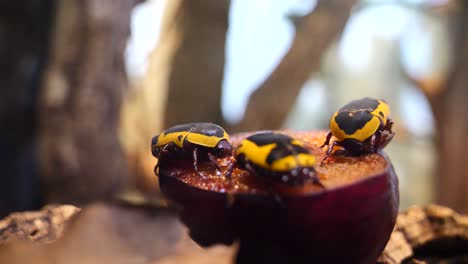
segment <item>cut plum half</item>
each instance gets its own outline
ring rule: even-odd
[[[202,246],[208,246],[219,243],[228,244],[239,241],[239,251],[236,259],[236,263],[374,263],[386,245],[395,224],[399,204],[398,181],[391,162],[383,152],[355,157],[333,155],[321,166],[319,161],[315,169],[323,186],[312,183],[308,183],[302,186],[292,186],[279,183],[274,184],[265,182],[264,177],[252,174],[236,165],[230,178],[213,168],[208,161],[200,161],[199,168],[204,178],[194,170],[191,160],[163,158],[159,161],[158,175],[161,189],[168,199],[181,207],[181,219],[187,226],[193,240]],[[296,132],[283,130],[282,133],[303,141],[320,162],[327,150],[317,147],[323,144],[326,135],[325,131]],[[233,156],[217,160],[221,168],[224,172],[230,164],[236,160]],[[241,140],[253,133],[242,133],[231,137],[233,147],[237,146]]]

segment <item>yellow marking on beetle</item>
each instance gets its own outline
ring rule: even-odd
[[[183,148],[183,143],[186,138],[188,142],[205,147],[214,148],[221,140],[225,139],[229,141],[229,136],[225,131],[222,138],[215,136],[209,136],[201,134],[194,132],[184,131],[180,131],[182,132],[162,133],[158,138],[158,142],[154,147],[161,147],[173,141],[179,148]]]
[[[174,142],[178,147],[182,148],[184,139],[187,135],[190,132],[186,131],[182,131],[180,132],[176,132],[165,134],[167,133],[161,133],[158,138],[157,144],[154,146],[152,147],[161,147],[165,145],[171,143],[169,142]]]
[[[187,141],[194,144],[206,147],[212,148],[216,147],[219,142],[224,139],[228,140],[229,142],[229,137],[227,133],[224,131],[223,137],[212,136],[208,136],[206,135],[193,132],[190,132],[190,133],[186,135]]]
[[[339,111],[335,112],[330,121],[330,128],[336,138],[340,141],[349,138],[355,139],[361,142],[365,141],[368,138],[374,134],[378,129],[382,121],[384,125],[387,123],[388,117],[390,114],[390,108],[388,104],[382,100],[378,100],[379,104],[376,109],[369,113],[373,116],[361,129],[356,130],[353,134],[348,134],[340,128],[335,119],[340,112]],[[383,117],[378,113],[383,112]]]
[[[300,167],[311,167],[315,165],[316,163],[316,157],[313,155],[304,153],[300,153],[296,155],[290,155],[280,159],[274,161],[269,169],[273,171],[288,171],[295,168]]]
[[[278,145],[275,143],[273,143],[261,146],[256,145],[255,143],[249,140],[245,139],[246,140],[243,140],[239,146],[236,151],[236,156],[243,154],[253,163],[261,167],[265,168],[269,168],[269,166],[266,162],[267,157],[273,148],[274,148]],[[253,154],[254,155],[249,155],[249,154]]]
[[[244,139],[236,150],[236,156],[243,154],[247,157],[249,161],[260,167],[273,171],[288,171],[294,168],[299,167],[310,167],[316,164],[316,158],[314,155],[305,153],[300,153],[296,155],[289,155],[280,159],[276,160],[271,164],[268,164],[266,160],[268,156],[271,152],[277,145],[276,143],[273,143],[261,146],[256,145],[255,143],[247,139]],[[303,144],[302,142],[294,140],[291,143],[302,146]]]
[[[352,134],[348,134],[343,130],[341,129],[335,120],[336,115],[338,115],[337,111],[333,116],[330,123],[330,128],[333,133],[334,136],[340,141],[349,138],[355,139],[361,142],[365,141],[368,138],[374,134],[378,129],[381,123],[381,122],[380,118],[374,115],[373,116],[362,128],[357,130],[353,133]]]
[[[295,145],[299,146],[304,147],[304,143],[301,141],[294,139],[291,141],[292,146],[293,145]]]
[[[370,113],[375,116],[376,116],[381,119],[382,119],[384,126],[387,122],[388,116],[390,116],[390,108],[388,104],[382,100],[376,100],[380,103],[379,104],[375,110]],[[382,112],[384,115],[384,117],[380,116],[378,112]]]

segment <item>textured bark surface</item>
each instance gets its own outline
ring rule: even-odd
[[[0,220],[0,245],[15,241],[29,241],[41,243],[50,242],[54,241],[62,236],[64,230],[66,225],[80,210],[79,208],[69,205],[54,206],[52,205],[46,207],[40,211],[35,211],[19,213],[14,213],[2,220]]]
[[[37,94],[39,89],[41,76],[46,61],[49,32],[53,7],[53,0],[38,1],[34,0],[0,1],[0,81],[1,85],[0,94],[0,145],[0,166],[2,170],[0,189],[0,219],[13,211],[18,211],[36,209],[40,206],[39,191],[39,179],[35,157],[36,146],[35,141],[35,134],[37,130],[37,123],[35,111],[37,106]]]
[[[319,70],[322,56],[333,41],[337,39],[344,28],[355,0],[322,0],[317,3],[317,5],[312,12],[299,20],[296,24],[296,34],[289,50],[275,70],[272,73],[251,96],[246,111],[244,119],[234,129],[238,131],[260,130],[267,129],[276,129],[280,128],[292,107],[303,85],[310,77],[313,72]]]
[[[118,139],[117,130],[122,97],[127,84],[123,55],[129,33],[130,15],[136,1],[120,0],[111,2],[107,0],[64,0],[58,2],[50,58],[45,77],[45,82],[41,93],[40,110],[40,163],[49,202],[76,203],[83,203],[112,196],[128,178],[128,171]]]
[[[413,207],[399,214],[395,229],[380,259],[379,263],[386,264],[412,263],[467,263],[468,249],[468,216],[459,214],[448,208],[435,205],[424,207]]]
[[[190,240],[185,229],[172,211],[166,209],[110,204],[93,204],[81,210],[75,207],[67,205],[46,207],[41,211],[14,214],[0,221],[0,263],[105,263],[151,263],[155,264],[190,263],[233,263],[237,246],[215,246],[203,249]],[[439,263],[468,263],[468,216],[459,214],[443,206],[431,205],[426,207],[413,207],[399,214],[394,232],[377,264]],[[35,244],[24,242],[34,240]]]
[[[67,231],[56,236],[56,230],[63,227],[63,221],[53,221],[54,225],[42,225],[39,232],[44,234],[48,233],[50,238],[56,238],[54,242],[47,240],[38,240],[28,237],[24,239],[40,242],[34,244],[22,242],[12,242],[4,244],[0,248],[0,263],[9,263],[24,264],[28,263],[43,264],[53,263],[82,264],[100,263],[135,264],[151,263],[155,264],[190,263],[232,263],[231,259],[236,249],[222,246],[217,246],[206,249],[202,249],[190,240],[181,224],[174,213],[165,209],[134,207],[106,204],[93,204],[83,209],[80,213],[76,214],[77,208],[66,206],[54,208],[54,218],[58,217],[60,212],[75,210],[76,217],[61,218],[66,223]],[[39,212],[16,215],[15,219],[23,219],[27,217],[29,222],[38,222],[42,223],[44,219],[50,219],[48,209]],[[3,222],[10,223],[13,216],[0,222],[0,238],[8,237],[11,233],[2,233]],[[16,232],[15,237],[23,238],[25,236],[20,232]]]
[[[193,1],[176,0],[168,1],[160,40],[162,46],[157,48],[151,59],[158,61],[162,56],[167,64],[160,64],[164,69],[153,67],[147,74],[160,74],[160,81],[153,85],[163,85],[167,92],[164,117],[164,127],[169,127],[181,123],[205,121],[219,123],[223,122],[220,103],[222,82],[224,69],[226,34],[228,27],[229,0],[215,0]],[[169,45],[171,53],[162,54]]]

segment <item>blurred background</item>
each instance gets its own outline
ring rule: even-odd
[[[0,218],[11,212],[36,209],[47,203],[69,203],[81,206],[99,200],[123,199],[144,202],[161,200],[153,170],[156,161],[150,154],[150,139],[166,128],[179,123],[205,121],[220,124],[230,133],[253,130],[287,128],[299,130],[327,129],[329,116],[338,108],[350,100],[368,96],[384,98],[391,106],[397,135],[386,149],[400,178],[401,210],[413,204],[439,203],[468,213],[468,164],[464,150],[468,148],[468,88],[468,2],[461,0],[321,0],[205,0],[201,1],[167,0],[19,0],[0,3],[0,79],[2,86],[0,90],[0,163],[2,170],[0,189]]]

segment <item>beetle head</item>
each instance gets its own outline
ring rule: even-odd
[[[219,157],[223,157],[225,156],[232,155],[232,146],[230,142],[225,139],[222,139],[217,145],[215,149],[215,153],[214,154]]]

